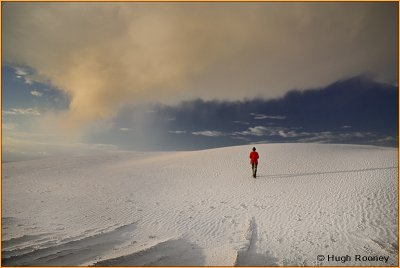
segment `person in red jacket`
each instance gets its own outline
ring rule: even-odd
[[[256,148],[254,147],[253,146],[252,151],[250,154],[250,160],[251,158],[250,162],[252,166],[253,176],[255,179],[256,177],[257,170],[259,155],[257,151],[256,153]]]

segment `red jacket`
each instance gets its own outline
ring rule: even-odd
[[[258,152],[254,151],[253,150],[250,154],[250,159],[251,159],[250,163],[254,163],[258,164],[259,155]]]

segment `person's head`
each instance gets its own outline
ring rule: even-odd
[[[256,151],[256,148],[254,147],[251,149],[254,151]]]

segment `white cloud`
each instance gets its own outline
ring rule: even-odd
[[[310,142],[323,143],[332,142],[335,140],[335,136],[330,132],[328,131],[326,132],[320,132],[310,133],[310,137],[301,138],[296,141],[300,142]]]
[[[355,139],[360,139],[371,138],[377,136],[373,133],[369,132],[355,132],[337,133],[333,133],[329,131],[324,131],[326,132],[310,132],[308,136],[310,137],[301,138],[296,141],[301,142],[318,142],[322,143],[339,142],[351,141]]]
[[[375,136],[373,133],[369,132],[350,132],[346,133],[340,133],[339,136],[343,138],[363,138]]]
[[[301,133],[291,130],[292,131],[287,131],[281,130],[279,131],[278,132],[279,136],[286,138],[290,138],[302,136],[307,135],[309,135],[309,133],[303,132],[299,132]]]
[[[285,135],[285,131],[287,131],[287,128],[279,127],[270,127],[260,126],[256,126],[254,127],[250,127],[246,130],[245,131],[237,132],[233,133],[233,135],[253,136],[259,136],[257,137],[266,136],[277,136],[277,135],[281,136]]]
[[[323,138],[327,138],[327,135],[331,136],[333,134],[330,132],[308,132],[302,131],[300,132],[293,129],[282,127],[273,127],[257,126],[254,127],[249,127],[247,130],[239,132],[235,132],[231,135],[236,136],[254,136],[258,137],[269,136],[279,136],[284,138],[288,138],[313,137],[309,139],[312,139],[315,137]],[[353,133],[352,136],[363,135],[360,133]]]
[[[25,83],[30,85],[33,84],[33,81],[31,77],[29,72],[23,68],[19,67],[13,67],[14,69],[15,74],[18,79],[24,79]]]
[[[168,131],[168,133],[175,134],[184,134],[187,132],[185,131],[179,131],[181,130],[171,131],[172,130]]]
[[[24,78],[26,84],[32,85],[33,83],[33,81],[30,77],[26,76]]]
[[[239,132],[235,132],[231,135],[238,136],[263,136],[268,134],[269,133],[267,128],[262,126],[255,126],[257,127],[252,127],[248,128],[248,130],[243,131]]]
[[[250,127],[248,130],[248,131],[243,132],[242,136],[243,135],[247,135],[260,136],[269,135],[271,133],[268,129],[268,128],[261,126],[258,126],[254,127]]]
[[[34,96],[39,97],[43,96],[43,93],[37,90],[34,90],[30,91],[30,94]]]
[[[25,76],[29,74],[25,69],[18,67],[14,67],[14,71],[16,75],[20,77]]]
[[[34,115],[36,116],[41,115],[39,111],[35,108],[28,108],[22,109],[24,108],[11,108],[10,110],[6,110],[1,112],[5,115]]]
[[[384,138],[377,139],[376,142],[380,143],[384,143],[393,141],[397,141],[397,140],[396,138],[391,136],[388,136]]]
[[[215,137],[224,136],[225,134],[219,131],[215,131],[205,130],[207,131],[202,131],[192,132],[193,135],[199,135],[211,137]]]
[[[345,125],[340,128],[346,129],[351,128],[351,126]]]
[[[254,116],[254,119],[258,120],[265,119],[270,119],[281,120],[286,119],[286,116],[274,115],[273,116],[269,115],[258,114],[254,113],[251,113],[249,114]]]

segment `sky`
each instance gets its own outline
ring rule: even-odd
[[[2,100],[3,162],[53,155],[96,153],[117,150],[189,150],[265,142],[317,142],[356,143],[391,146],[397,146],[398,134],[398,2],[378,3],[335,2],[321,3],[300,2],[226,3],[146,3],[140,2],[111,3],[28,3],[2,2]]]

